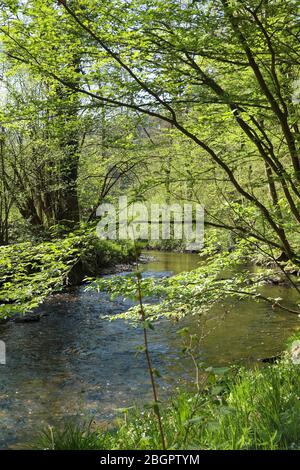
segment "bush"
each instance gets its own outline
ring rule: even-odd
[[[100,240],[95,238],[90,241],[90,245],[85,251],[81,258],[83,269],[86,275],[95,276],[100,273],[103,268],[112,266],[121,263],[126,263],[134,261],[136,257],[135,248],[133,243],[129,241],[119,241],[117,242],[109,240]],[[139,256],[140,251],[138,246],[137,249],[137,253]]]

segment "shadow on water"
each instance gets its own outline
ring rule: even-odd
[[[144,356],[136,353],[136,348],[143,343],[140,330],[129,326],[122,320],[110,322],[100,317],[127,309],[131,302],[118,299],[112,301],[104,296],[79,288],[74,291],[53,296],[41,309],[45,315],[38,323],[9,323],[0,326],[0,338],[6,342],[7,354],[7,365],[0,365],[0,448],[6,448],[24,442],[30,442],[37,431],[47,425],[74,419],[111,422],[116,413],[114,409],[150,399],[147,372]],[[201,344],[201,357],[209,365],[222,365],[237,362],[241,363],[276,354],[280,351],[286,338],[298,328],[299,320],[296,316],[272,310],[270,306],[247,301],[237,302],[233,306],[227,302],[214,307],[206,323],[206,331],[210,331]],[[164,378],[160,385],[160,395],[170,393],[178,385],[190,381],[193,376],[193,369],[189,360],[182,358],[180,340],[172,323],[162,319],[151,334],[151,350],[155,367],[161,371]],[[144,272],[152,276],[168,275],[197,267],[198,255],[154,252],[156,259],[142,266]],[[266,287],[265,293],[292,302],[297,299],[294,290],[282,287]],[[187,318],[178,326],[189,325],[195,331],[200,331],[203,325],[195,318]],[[226,311],[225,320],[217,321]]]

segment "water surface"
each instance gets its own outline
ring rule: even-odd
[[[0,367],[0,448],[21,447],[35,436],[38,430],[49,424],[55,424],[69,420],[94,420],[107,423],[113,421],[117,408],[129,406],[136,402],[150,400],[148,376],[144,356],[135,352],[142,343],[141,331],[126,324],[123,320],[108,321],[102,316],[126,310],[131,303],[122,299],[111,301],[106,297],[92,292],[86,292],[82,288],[56,295],[39,309],[45,314],[38,323],[8,323],[0,326],[0,338],[6,342],[7,352],[7,364]],[[160,382],[160,394],[165,395],[173,392],[178,385],[188,386],[195,374],[191,362],[181,354],[182,344],[175,330],[185,325],[190,326],[193,331],[206,334],[199,348],[199,357],[209,365],[220,365],[253,361],[258,358],[271,356],[281,351],[285,340],[300,326],[299,317],[273,309],[270,305],[258,304],[251,301],[233,302],[226,301],[214,307],[205,323],[199,318],[188,318],[176,325],[164,320],[160,321],[150,339],[152,357],[155,366],[164,375]],[[169,275],[197,267],[199,257],[195,254],[181,254],[156,252],[151,254],[157,258],[142,266],[146,275],[156,276]],[[293,289],[282,287],[265,287],[264,294],[283,298],[287,303],[297,302],[297,296]]]

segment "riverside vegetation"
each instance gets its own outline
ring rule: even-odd
[[[299,399],[300,385],[299,365],[292,362],[288,351],[283,358],[275,364],[249,370],[233,368],[228,370],[211,368],[204,371],[203,385],[200,392],[177,391],[167,404],[162,405],[162,418],[168,449],[211,449],[218,450],[267,449],[271,450],[286,449],[300,449],[299,433],[300,403]],[[156,420],[152,410],[146,409],[120,410],[124,416],[117,421],[114,428],[110,431],[95,428],[92,423],[84,426],[69,425],[62,429],[48,428],[41,434],[36,446],[43,449],[95,449],[161,449],[161,442]]]

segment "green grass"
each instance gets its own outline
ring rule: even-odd
[[[207,386],[198,394],[180,391],[169,402],[161,404],[163,424],[169,449],[300,449],[300,366],[294,364],[287,358],[272,366],[257,367],[251,370],[232,370],[222,377],[211,374]],[[118,420],[114,431],[93,431],[88,427],[67,426],[62,430],[55,429],[50,432],[44,432],[38,442],[37,448],[71,449],[161,449],[160,437],[155,416],[150,408],[136,409],[123,419]]]
[[[49,427],[42,431],[38,440],[38,447],[43,449],[56,450],[98,450],[105,449],[109,441],[109,437],[107,433],[102,435],[98,432],[91,430],[91,424],[81,426],[68,423],[63,429]]]

